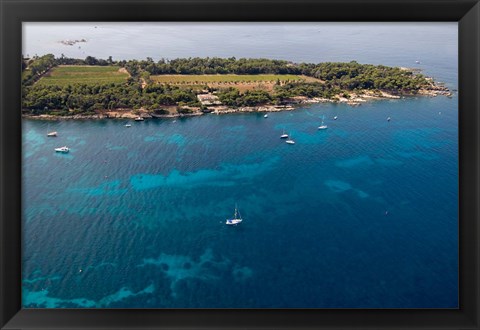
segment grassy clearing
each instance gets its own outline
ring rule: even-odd
[[[36,84],[51,85],[58,85],[89,84],[120,83],[125,82],[129,75],[127,72],[125,72],[116,66],[59,66],[54,68],[44,75]]]
[[[222,75],[218,74],[219,75],[157,75],[151,76],[151,79],[156,82],[164,84],[194,84],[192,85],[207,84],[236,83],[274,83],[280,80],[281,82],[290,81],[301,81],[305,79],[297,75],[280,75],[270,74],[248,75],[244,75],[226,74]]]

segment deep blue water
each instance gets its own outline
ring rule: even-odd
[[[458,144],[457,98],[443,97],[376,101],[357,107],[329,104],[312,105],[289,112],[271,113],[267,119],[258,114],[209,115],[187,119],[146,121],[124,128],[125,121],[24,121],[23,202],[23,303],[24,307],[259,308],[452,308],[458,307]],[[428,33],[410,38],[420,47],[415,55],[408,46],[399,54],[400,45],[392,46],[392,57],[384,49],[376,53],[366,49],[346,48],[356,31],[340,33],[337,44],[360,58],[372,53],[371,62],[410,67],[420,52],[424,72],[456,89],[456,54],[440,50],[456,47],[456,39],[435,40],[436,29],[426,29]],[[236,202],[245,221],[238,227],[228,227],[223,223],[233,212]],[[279,138],[284,129],[298,142],[289,146]],[[55,154],[53,148],[65,145],[71,148],[70,154]],[[325,131],[316,130],[323,115],[329,128]],[[456,37],[456,30],[451,26],[440,30]],[[46,133],[52,130],[60,132],[58,138],[47,138]]]

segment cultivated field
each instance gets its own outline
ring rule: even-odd
[[[159,83],[180,84],[195,84],[226,83],[264,83],[270,82],[275,83],[278,79],[282,82],[289,81],[297,81],[304,80],[303,77],[296,75],[281,75],[269,74],[247,75],[223,74],[218,74],[214,75],[157,75],[151,76],[151,79]]]
[[[83,84],[123,83],[130,76],[125,70],[115,66],[73,66],[59,66],[54,68],[45,74],[37,83],[38,84],[52,85]]]
[[[271,92],[278,81],[282,84],[289,82],[298,82],[303,81],[310,82],[314,81],[321,82],[320,80],[311,77],[296,75],[267,74],[249,75],[223,74],[216,74],[212,75],[156,75],[149,77],[154,81],[161,84],[166,84],[181,85],[187,87],[195,87],[197,88],[206,85],[215,88],[222,88],[233,87],[242,92],[249,90],[263,90]]]

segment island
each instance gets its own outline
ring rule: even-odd
[[[73,40],[68,39],[59,41],[61,44],[68,46],[72,46],[78,43],[85,43],[88,41],[85,39],[77,39]]]
[[[63,55],[57,58],[51,54],[22,59],[22,115],[29,118],[46,119],[71,118],[165,118],[203,115],[208,113],[267,112],[295,110],[296,105],[323,102],[345,103],[352,106],[358,106],[370,100],[389,99],[417,96],[453,96],[447,87],[431,78],[424,75],[417,69],[350,62],[296,63],[282,60],[239,58],[186,58],[154,61],[151,57],[144,60],[114,61],[111,56],[106,60],[89,56],[84,59],[67,58]]]

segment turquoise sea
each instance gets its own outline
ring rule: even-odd
[[[263,114],[208,115],[192,118],[133,122],[129,129],[122,120],[45,121],[23,120],[23,306],[30,308],[443,308],[458,308],[458,101],[456,92],[453,97],[425,97],[375,101],[356,107],[339,104],[318,104],[301,107],[294,111]],[[283,53],[268,55],[272,48],[264,41],[284,37],[273,25],[269,39],[256,27],[221,31],[226,42],[236,33],[252,34],[248,46],[252,56],[318,62],[337,55],[340,60],[355,59],[359,62],[416,67],[455,90],[457,86],[456,24],[419,24],[379,28],[376,24],[340,27],[315,23],[297,28],[288,26],[294,48],[288,43]],[[182,39],[180,51],[168,45],[165,57],[204,56],[205,49]],[[244,221],[240,226],[225,226],[225,219],[231,216],[237,203]],[[248,50],[243,42],[220,51],[242,55]],[[321,43],[312,30],[330,32],[329,43]],[[297,143],[290,146],[279,138],[285,129]],[[67,144],[72,150],[67,154],[56,154],[53,149]],[[89,55],[101,57],[102,47],[90,49]],[[324,115],[328,130],[317,130]],[[58,131],[57,138],[47,138],[47,131]],[[63,51],[63,45],[55,45],[51,52]],[[382,48],[371,48],[380,40],[384,41]]]

